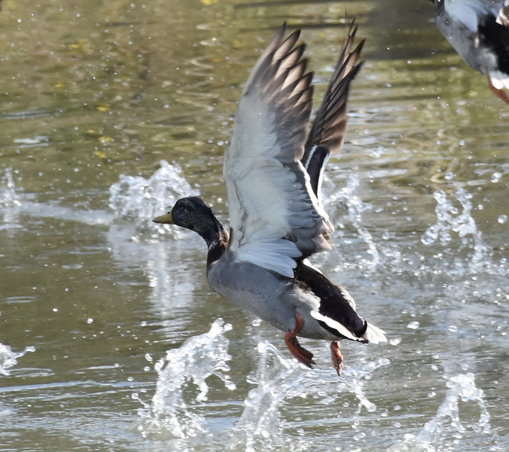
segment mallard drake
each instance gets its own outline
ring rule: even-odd
[[[346,109],[349,86],[362,65],[357,63],[364,41],[351,51],[357,28],[352,22],[337,65],[307,140],[306,135],[310,122],[313,95],[312,72],[306,72],[307,60],[302,59],[305,45],[296,46],[301,30],[293,32],[285,40],[286,24],[281,27],[259,59],[246,83],[236,111],[232,138],[224,159],[224,171],[230,215],[230,232],[220,223],[203,200],[193,197],[179,199],[169,213],[153,219],[155,223],[175,224],[198,233],[208,245],[207,275],[210,285],[216,292],[286,333],[284,339],[292,355],[300,362],[310,367],[314,364],[313,354],[299,344],[297,337],[331,340],[332,363],[339,374],[344,363],[339,342],[344,339],[365,343],[386,341],[383,331],[358,316],[354,300],[345,289],[331,282],[306,260],[311,254],[331,249],[329,235],[333,229],[320,199],[321,184],[323,168],[330,155],[340,151],[347,125]]]
[[[436,6],[436,24],[438,29],[449,42],[460,56],[469,66],[487,76],[489,87],[496,96],[508,104],[509,98],[504,89],[509,89],[509,21],[503,13],[504,6],[509,4],[509,0],[430,0]]]

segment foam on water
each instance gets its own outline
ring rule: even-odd
[[[35,352],[35,347],[32,346],[26,347],[24,351],[17,353],[12,351],[11,347],[5,345],[0,343],[0,375],[7,376],[11,374],[9,369],[17,364],[17,359],[23,356],[28,352]]]

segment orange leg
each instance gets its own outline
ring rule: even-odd
[[[501,100],[507,103],[509,103],[509,98],[505,91],[502,89],[498,89],[493,86],[490,79],[489,74],[488,77],[488,84],[491,91]]]
[[[340,350],[340,341],[333,341],[330,346],[331,350],[331,356],[334,368],[335,368],[339,376],[341,371],[343,367],[343,357]]]
[[[302,347],[299,343],[296,336],[302,327],[304,322],[300,314],[296,314],[296,326],[293,332],[289,331],[285,334],[284,339],[287,346],[291,354],[301,363],[311,368],[315,364],[313,360],[312,361],[313,354],[307,350]]]

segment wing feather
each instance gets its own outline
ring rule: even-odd
[[[311,131],[305,146],[305,152],[302,161],[310,177],[313,191],[321,203],[321,185],[323,169],[330,156],[341,151],[347,127],[347,103],[350,84],[360,70],[362,63],[357,63],[364,44],[364,39],[359,43],[355,49],[351,51],[357,30],[354,19],[351,24],[340,55],[338,62],[323,99],[322,104],[317,114]]]
[[[234,253],[237,260],[250,262],[292,278],[297,258],[330,248],[322,235],[332,230],[326,214],[319,205],[311,186],[309,177],[300,160],[303,156],[307,130],[309,125],[313,94],[312,73],[306,73],[306,61],[301,59],[305,46],[294,47],[300,35],[298,31],[284,39],[286,28],[285,24],[278,31],[257,62],[246,84],[237,108],[231,144],[225,154],[224,173],[229,205],[232,234],[229,251]]]

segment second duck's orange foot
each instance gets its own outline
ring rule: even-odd
[[[336,369],[338,376],[339,376],[341,371],[343,367],[343,357],[340,350],[340,342],[338,341],[333,341],[330,346],[331,350],[331,356],[334,368]]]
[[[492,84],[489,75],[488,78],[488,84],[491,91],[501,100],[507,103],[509,103],[509,98],[507,94],[503,89],[499,89],[495,88]]]
[[[284,339],[287,346],[291,354],[301,363],[311,368],[315,363],[312,358],[313,354],[307,350],[302,347],[299,343],[296,337],[299,331],[303,327],[304,322],[300,314],[296,314],[296,326],[293,332],[289,331],[285,334]]]

